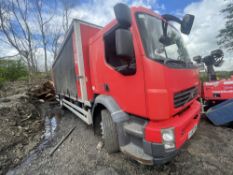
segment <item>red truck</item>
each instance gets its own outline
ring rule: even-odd
[[[233,99],[233,77],[232,75],[229,79],[213,80],[209,82],[205,82],[203,83],[203,87],[202,98],[204,99],[207,106],[213,106],[222,102],[229,99]]]
[[[222,50],[221,49],[217,49],[212,51],[209,55],[203,57],[201,56],[197,56],[192,59],[199,65],[202,66],[204,65],[207,71],[208,79],[206,82],[203,82],[201,96],[203,104],[203,111],[207,117],[214,125],[218,126],[222,125],[227,126],[231,126],[233,122],[233,116],[232,112],[233,108],[233,76],[232,76],[228,79],[223,79],[219,80],[217,79],[217,75],[214,69],[214,67],[220,67],[223,63],[224,54]]]
[[[149,165],[166,163],[172,159],[185,142],[189,140],[196,130],[200,117],[201,106],[197,100],[199,83],[198,70],[190,60],[186,49],[181,37],[180,31],[171,25],[170,21],[180,23],[182,33],[189,34],[194,18],[192,15],[185,15],[183,20],[171,15],[165,15],[161,16],[148,9],[141,7],[135,7],[129,8],[126,4],[119,3],[114,6],[114,9],[116,18],[104,27],[102,27],[79,20],[74,19],[61,47],[52,68],[53,76],[56,92],[56,97],[60,104],[71,111],[89,125],[93,125],[94,131],[102,134],[105,148],[109,153],[121,151],[141,163]]]
[[[198,64],[204,64],[207,70],[208,80],[205,82],[203,82],[202,93],[202,98],[207,106],[212,106],[229,99],[233,99],[233,77],[232,75],[229,79],[225,79],[217,80],[217,76],[214,67],[221,67],[224,61],[223,58],[224,58],[224,54],[222,50],[221,49],[217,49],[212,51],[209,55],[203,57],[199,56],[196,56],[192,59]]]

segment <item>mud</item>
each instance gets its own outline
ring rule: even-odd
[[[228,127],[214,127],[204,116],[202,119],[197,131],[188,143],[183,146],[179,153],[170,163],[160,166],[145,166],[138,163],[122,153],[108,154],[101,143],[101,138],[95,135],[91,126],[88,126],[77,117],[65,109],[62,110],[57,104],[33,102],[32,104],[25,93],[25,90],[21,89],[16,93],[8,92],[7,97],[0,91],[1,96],[0,101],[0,174],[6,174],[10,175],[17,174],[85,174],[89,175],[96,174],[100,175],[107,174],[111,174],[115,175],[120,174],[125,175],[129,174],[136,175],[143,174],[147,175],[152,174],[157,174],[161,175],[170,174],[201,174],[233,174],[233,138],[232,140],[233,129]],[[70,129],[76,126],[76,128],[73,132],[56,151],[53,156],[49,156],[50,152],[54,147]]]
[[[98,145],[101,139],[94,135],[92,128],[88,126],[70,112],[66,110],[59,114],[63,114],[59,120],[55,134],[49,145],[37,158],[19,166],[15,169],[11,169],[8,173],[9,175],[16,174],[85,174],[89,175],[96,174],[120,174],[124,175],[131,174],[135,175],[140,174],[162,174],[233,174],[233,159],[233,141],[232,137],[233,131],[231,128],[223,127],[214,127],[207,119],[203,118],[196,133],[191,139],[180,151],[173,161],[168,164],[160,166],[145,166],[140,164],[121,153],[107,154],[104,148],[98,149]],[[52,157],[48,156],[50,151],[73,126],[77,126],[75,130],[59,148]],[[57,106],[54,111],[59,111]]]
[[[25,156],[31,150],[37,145],[40,140],[41,136],[42,126],[43,122],[39,112],[34,105],[29,102],[28,97],[25,92],[25,88],[20,88],[16,91],[12,92],[12,88],[8,88],[7,92],[1,91],[3,96],[0,100],[0,174],[4,174],[8,169],[13,167],[17,165]]]
[[[56,125],[55,115],[51,115],[50,109],[52,108],[47,105],[49,104],[44,105],[38,102],[39,99],[35,100],[28,96],[28,89],[32,87],[39,86],[37,85],[46,80],[43,79],[37,79],[29,85],[28,82],[24,81],[9,82],[5,84],[3,88],[0,89],[0,174],[4,174],[11,168],[13,168],[19,164],[22,164],[23,160],[29,161],[32,157],[36,157],[38,151],[42,151],[51,140],[55,133]]]
[[[26,81],[17,81],[15,82],[7,82],[0,90],[0,98],[13,96],[14,95],[18,94],[22,94],[26,92],[27,86],[26,87],[27,83]]]

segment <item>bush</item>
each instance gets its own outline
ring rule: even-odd
[[[4,78],[0,77],[0,90],[2,88],[6,80]]]
[[[5,81],[14,81],[19,79],[23,79],[24,76],[25,78],[28,74],[27,68],[25,64],[23,64],[21,60],[0,60],[0,86],[2,86]]]
[[[233,76],[233,71],[230,72],[226,71],[216,71],[217,80],[225,79],[229,79],[231,76],[232,74]],[[205,82],[209,81],[208,78],[207,72],[200,72],[200,78],[201,82]]]

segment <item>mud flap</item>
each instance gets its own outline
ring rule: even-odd
[[[223,125],[229,124],[229,123],[233,122],[233,99],[230,99],[215,106],[209,109],[206,114],[207,117],[213,124],[218,126]]]

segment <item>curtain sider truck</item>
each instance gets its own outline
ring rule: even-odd
[[[170,161],[177,153],[184,143],[190,139],[195,132],[200,119],[201,106],[197,99],[199,98],[199,85],[198,70],[191,61],[181,37],[181,32],[185,34],[189,34],[195,17],[189,14],[184,16],[182,20],[172,15],[159,15],[148,9],[141,7],[129,7],[123,3],[119,3],[114,6],[114,10],[116,18],[104,27],[101,27],[90,23],[75,19],[73,20],[55,60],[52,67],[52,74],[56,91],[56,98],[60,103],[60,105],[67,108],[86,123],[93,126],[95,133],[102,135],[104,143],[105,149],[110,153],[121,151],[141,163],[146,165],[163,164]],[[180,30],[170,25],[174,22],[180,24]]]

